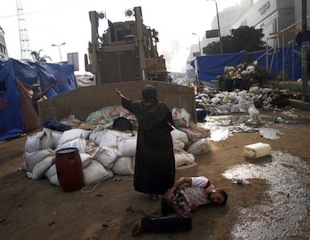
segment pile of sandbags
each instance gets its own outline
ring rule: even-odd
[[[57,174],[56,164],[56,159],[57,151],[66,148],[74,148],[78,149],[83,168],[84,180],[84,185],[90,185],[110,179],[115,175],[130,175],[134,174],[134,170],[137,140],[137,131],[128,131],[124,132],[112,129],[103,129],[87,130],[79,128],[75,128],[61,132],[47,128],[43,128],[43,130],[27,138],[24,148],[25,161],[23,164],[22,169],[27,172],[27,176],[33,180],[37,180],[46,177],[52,185],[60,185]],[[181,166],[193,164],[195,160],[195,155],[199,155],[207,153],[210,149],[206,138],[209,133],[202,128],[192,127],[196,125],[189,122],[189,116],[186,124],[181,124],[182,127],[173,129],[171,133],[173,144],[176,163],[175,166],[177,168]],[[182,114],[188,116],[184,109],[181,110]]]

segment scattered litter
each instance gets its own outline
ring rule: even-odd
[[[260,161],[253,163],[238,165],[231,168],[223,173],[223,176],[228,179],[232,179],[235,175],[245,179],[262,179],[267,181],[269,187],[260,204],[255,204],[248,208],[243,208],[239,209],[239,216],[232,230],[233,239],[293,239],[297,236],[310,236],[310,227],[309,229],[310,216],[309,212],[310,206],[309,198],[310,194],[309,183],[310,185],[309,170],[307,163],[292,155],[278,151],[271,151],[271,162],[261,164]],[[287,216],[289,216],[289,221],[287,221]]]
[[[277,139],[281,138],[277,135],[279,134],[283,134],[280,130],[271,128],[261,127],[262,128],[258,128],[258,130],[261,136],[262,135],[264,138],[269,139]]]
[[[236,176],[238,177],[233,177],[232,180],[232,182],[240,185],[246,185],[250,184],[250,181],[246,179],[244,179],[240,177]]]

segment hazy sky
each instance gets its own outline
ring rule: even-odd
[[[198,43],[198,36],[191,33],[198,33],[201,40],[206,30],[211,30],[211,23],[216,14],[216,6],[214,1],[200,0],[185,1],[167,0],[158,0],[154,1],[148,0],[77,0],[21,0],[25,19],[25,25],[29,35],[31,49],[35,51],[43,50],[45,54],[51,57],[54,63],[60,61],[60,55],[57,47],[52,47],[51,44],[60,44],[66,41],[66,45],[60,47],[63,62],[67,60],[67,53],[74,52],[79,52],[80,73],[85,73],[84,62],[84,55],[87,51],[88,43],[91,39],[91,30],[88,11],[102,11],[106,12],[107,17],[111,22],[133,20],[124,16],[125,10],[130,9],[137,6],[141,6],[142,10],[144,24],[159,31],[159,41],[158,46],[159,54],[163,54],[166,60],[168,71],[185,71],[186,63],[190,45]],[[16,0],[1,0],[0,17],[0,24],[5,32],[5,36],[9,57],[16,59],[20,59],[20,50],[19,33],[16,4]],[[217,0],[219,12],[225,8],[231,6],[239,5],[242,0]],[[107,27],[107,20],[101,20],[100,23],[104,31]]]

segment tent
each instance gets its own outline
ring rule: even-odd
[[[55,86],[47,93],[44,95],[48,98],[58,95],[60,93],[74,89],[78,87],[74,73],[73,65],[65,65],[37,62],[31,62],[21,61],[10,58],[6,60],[0,60],[0,142],[12,138],[17,137],[27,132],[38,129],[40,125],[39,119],[32,105],[31,95],[32,91],[31,87],[34,83],[39,84],[42,91],[55,82]]]
[[[243,51],[238,53],[211,55],[204,56],[198,57],[198,69],[199,79],[202,81],[206,81],[215,80],[217,76],[222,74],[224,71],[224,67],[227,66],[235,66],[245,61],[246,61],[247,55],[247,51]]]
[[[274,49],[268,53],[268,59],[266,56],[266,52],[265,50],[253,52],[248,52],[245,50],[237,53],[210,55],[201,56],[197,57],[198,65],[198,76],[201,81],[209,81],[216,80],[218,75],[223,74],[225,66],[233,66],[235,67],[240,64],[246,62],[250,62],[257,61],[259,67],[264,68],[268,68],[269,72],[275,74],[273,75],[278,76],[284,71],[286,78],[290,80],[296,80],[301,77],[300,47],[296,45],[294,46],[289,46],[284,48],[280,48]],[[191,64],[195,69],[195,64],[192,60]],[[269,63],[267,65],[267,58]]]

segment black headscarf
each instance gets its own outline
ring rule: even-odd
[[[158,124],[167,114],[170,111],[168,107],[163,103],[158,101],[157,96],[157,90],[154,86],[150,85],[145,85],[143,89],[142,90],[142,96],[143,100],[141,101],[137,101],[135,105],[134,103],[133,110],[135,115],[139,123],[139,129],[142,130],[147,130],[152,128]]]

